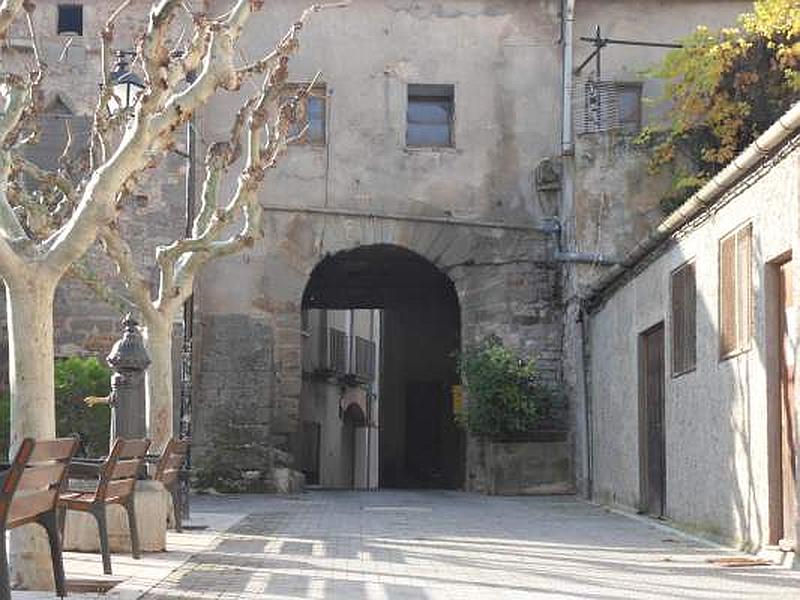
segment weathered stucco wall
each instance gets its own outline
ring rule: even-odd
[[[295,147],[265,183],[264,204],[303,208],[362,210],[372,213],[497,221],[531,227],[541,223],[542,212],[533,189],[532,172],[538,161],[557,152],[559,83],[558,2],[416,3],[369,0],[347,10],[327,11],[315,16],[303,33],[302,51],[292,63],[292,80],[308,81],[319,68],[328,90],[328,145]],[[239,334],[247,337],[256,326],[270,331],[274,373],[252,391],[271,421],[270,442],[281,447],[297,426],[300,389],[300,311],[302,294],[312,270],[325,255],[367,244],[392,244],[407,248],[428,259],[454,281],[462,310],[462,338],[469,343],[493,331],[524,351],[539,356],[542,367],[556,380],[560,375],[560,333],[558,269],[548,262],[553,247],[552,236],[544,232],[462,226],[389,218],[348,217],[284,211],[266,213],[265,240],[245,254],[208,266],[199,287],[202,346],[221,348],[231,357],[241,352],[235,336],[221,335],[216,322],[218,314],[242,314]],[[455,85],[454,148],[405,148],[407,87],[408,83],[445,83]],[[209,443],[205,431],[222,412],[233,419],[251,417],[252,413],[236,416],[220,382],[239,377],[236,366],[228,373],[198,375],[196,445]],[[268,6],[245,43],[244,54],[251,58],[262,54],[306,4],[299,0]],[[204,140],[212,141],[224,135],[236,102],[223,102],[201,116]],[[220,395],[212,398],[205,391],[220,389]]]
[[[565,189],[560,210],[563,250],[599,254],[610,260],[618,260],[665,217],[659,203],[671,182],[668,172],[655,177],[647,174],[647,151],[634,143],[635,134],[618,131],[606,133],[583,133],[580,118],[584,106],[583,83],[593,72],[596,64],[593,59],[576,78],[573,101],[575,136],[574,156],[564,157]],[[594,36],[595,26],[599,24],[602,37],[635,41],[675,43],[692,32],[696,25],[703,24],[713,28],[734,25],[737,15],[750,9],[753,3],[747,1],[702,1],[678,0],[674,2],[623,0],[592,2],[577,0],[576,5],[573,61],[577,68],[593,51],[593,45],[577,38]],[[582,374],[584,367],[581,355],[581,331],[578,302],[586,287],[603,274],[607,267],[600,264],[569,264],[564,271],[564,341],[563,364],[564,381],[573,415],[577,488],[587,494],[585,408]],[[657,124],[664,107],[657,101],[662,93],[660,81],[646,77],[646,72],[665,56],[667,49],[610,44],[601,51],[601,78],[606,81],[641,82],[644,100],[642,107],[642,124]]]
[[[665,432],[666,442],[666,514],[673,520],[709,534],[757,547],[767,543],[769,521],[768,500],[768,373],[775,360],[771,345],[777,342],[767,331],[770,298],[766,294],[767,263],[790,251],[798,257],[798,171],[800,151],[795,149],[759,179],[743,184],[730,201],[712,208],[708,215],[680,234],[667,250],[611,296],[590,321],[594,496],[601,502],[636,507],[640,505],[638,335],[661,321],[665,322],[666,344]],[[718,299],[719,239],[749,220],[753,227],[753,264],[754,324],[751,350],[720,361]],[[670,376],[672,355],[669,298],[670,272],[690,259],[695,261],[697,288],[697,368],[679,376]]]

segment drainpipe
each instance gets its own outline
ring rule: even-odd
[[[567,156],[573,155],[574,151],[573,139],[572,114],[571,108],[572,104],[573,79],[573,35],[575,0],[562,0],[562,37],[563,49],[562,98],[562,155]]]
[[[580,374],[583,388],[584,404],[584,422],[585,432],[584,436],[585,452],[585,474],[586,498],[591,500],[593,495],[593,417],[592,396],[590,388],[591,374],[589,339],[590,317],[581,301],[579,308],[578,320],[580,324],[581,365]]]

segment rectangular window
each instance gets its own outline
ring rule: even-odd
[[[720,356],[724,358],[749,350],[752,330],[752,224],[747,224],[722,239],[719,245],[719,312]]]
[[[617,93],[616,100],[617,120],[619,128],[629,133],[638,133],[641,128],[641,107],[642,85],[638,83],[617,83]]]
[[[454,143],[453,129],[454,109],[454,85],[435,85],[409,84],[408,90],[406,145],[410,147],[452,147]]]
[[[325,86],[315,86],[307,97],[303,99],[306,122],[296,124],[290,128],[289,135],[296,136],[307,126],[306,130],[302,136],[298,141],[304,144],[324,146],[326,142],[326,90]],[[308,85],[300,84],[290,84],[290,89],[297,90],[304,89]]]
[[[83,35],[83,6],[79,4],[58,4],[57,33],[81,36]]]
[[[672,371],[675,376],[694,370],[696,365],[696,278],[694,262],[689,262],[676,269],[671,276],[672,347]]]
[[[638,133],[641,128],[642,120],[642,84],[638,82],[598,81],[590,79],[583,82],[583,103],[577,112],[577,122],[582,124],[582,133],[596,133],[615,130],[631,133]]]

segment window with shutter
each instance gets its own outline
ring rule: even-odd
[[[454,146],[453,126],[454,118],[454,86],[441,84],[432,85],[426,84],[409,84],[408,90],[406,144],[409,147],[447,147]]]
[[[726,358],[749,349],[752,329],[752,224],[747,224],[720,240],[719,257],[719,300],[720,356]]]
[[[694,370],[696,365],[696,286],[695,265],[693,261],[684,264],[672,273],[671,282],[672,326],[672,355],[673,377]]]

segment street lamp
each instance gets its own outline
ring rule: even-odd
[[[193,295],[184,302],[183,319],[183,343],[181,361],[181,369],[179,438],[191,440],[192,397],[191,393],[192,371]],[[140,78],[129,70],[128,58],[137,55],[131,51],[115,51],[117,60],[110,75],[110,80],[113,92],[108,101],[107,108],[112,116],[129,110],[135,106],[145,86]],[[194,117],[190,116],[187,122],[186,137],[186,151],[172,150],[187,160],[185,188],[185,220],[186,236],[191,238],[195,212],[196,146],[194,123]],[[191,447],[187,452],[185,465],[181,473],[181,501],[185,518],[189,519],[188,480],[188,472],[191,468]],[[186,83],[191,84],[194,80],[194,72],[186,75]]]
[[[112,87],[112,94],[108,100],[108,110],[113,115],[118,113],[127,111],[133,107],[136,103],[145,86],[141,79],[134,73],[128,70],[129,68],[127,57],[136,55],[131,51],[115,51],[117,61],[110,75],[110,79]]]

